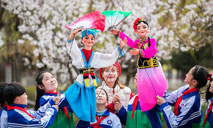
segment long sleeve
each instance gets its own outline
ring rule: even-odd
[[[62,94],[61,97],[61,99],[58,105],[59,107],[59,109],[63,110],[65,106],[66,108],[67,106],[67,110],[70,112],[73,112],[64,94]]]
[[[54,97],[57,97],[55,96],[42,96],[40,99],[40,108],[39,109],[40,111],[41,109],[43,113],[46,112],[42,110],[43,109],[44,109],[46,108],[42,106],[45,106],[48,102],[52,105],[54,105],[55,104],[53,100]],[[67,99],[66,99],[64,94],[61,94],[60,97],[61,98],[58,105],[59,107],[59,109],[63,110],[65,106],[66,107],[71,108],[67,106],[69,106]],[[70,112],[73,112],[71,111],[73,110],[69,109]]]
[[[142,51],[144,54],[144,58],[152,58],[157,52],[157,45],[155,39],[151,38],[150,41],[150,46],[143,50]],[[147,39],[146,41],[148,41]]]
[[[124,107],[123,105],[121,109],[120,109],[118,113],[115,114],[119,117],[119,118],[122,124],[126,125],[127,116],[127,112],[125,108]]]
[[[173,111],[172,110],[171,106],[168,105],[168,102],[165,103],[161,105],[161,110],[162,108],[164,118],[168,127],[168,128],[185,127],[192,127],[192,123],[196,123],[197,122],[199,124],[202,118],[202,114],[200,105],[200,101],[197,96],[193,96],[182,103],[180,110],[181,113],[179,115],[175,115]]]
[[[150,40],[150,46],[147,48],[143,50],[144,56],[144,58],[152,58],[157,52],[157,47],[156,40],[152,38]],[[127,45],[130,47],[134,48],[138,48],[139,41],[137,40],[134,41],[122,32],[120,32],[120,37],[123,41],[126,37],[127,41]],[[146,40],[146,43],[148,43],[148,40]]]
[[[121,122],[120,122],[119,118],[115,115],[114,114],[113,121],[112,128],[122,128]]]
[[[138,40],[136,40],[134,41],[122,32],[120,32],[120,37],[123,41],[126,37],[127,41],[127,44],[128,46],[133,48],[137,48],[138,44]]]
[[[166,92],[163,97],[169,104],[174,106],[178,98],[179,97],[184,93],[182,92],[188,88],[188,85],[186,85],[174,91],[170,92]]]
[[[6,108],[3,109],[3,108],[0,110],[0,128],[7,128],[7,123],[8,123],[7,111],[6,111]],[[4,107],[4,106],[3,106]]]
[[[68,105],[68,103],[66,99],[64,94],[61,94],[60,99],[61,97],[59,104],[58,105],[61,110],[62,108]]]
[[[83,58],[80,57],[81,55],[80,49],[77,44],[75,39],[71,40],[73,41],[69,41],[69,39],[67,45],[68,43],[68,51],[72,59],[72,63],[78,68],[79,68],[79,62],[80,64],[82,60],[81,59]]]
[[[40,119],[35,118],[31,118],[30,116],[25,113],[22,112],[18,110],[14,111],[14,110],[8,112],[8,128],[12,128],[17,127],[15,128],[31,127],[35,127],[35,128],[39,127],[46,128],[50,126],[53,122],[56,116],[57,112],[58,111],[54,108],[52,107],[48,109],[47,109],[44,116]]]
[[[115,63],[119,56],[123,56],[123,51],[121,51],[120,46],[117,46],[111,54],[106,54],[98,52],[95,52],[94,58],[91,64],[92,67],[96,68],[100,68],[107,67],[114,64]]]
[[[44,116],[47,109],[50,108],[52,108],[50,107],[56,103],[51,99],[52,100],[48,100],[50,101],[48,102],[42,106],[41,105],[37,111],[33,111],[29,110],[28,111],[32,116],[38,119],[39,119]]]
[[[206,110],[205,116],[204,116],[205,118],[204,119],[206,119],[206,122],[204,128],[212,128],[213,127],[213,120],[212,119],[213,119],[213,107],[212,108],[210,106],[212,104],[213,101],[213,97],[211,99],[208,105],[208,108]],[[204,121],[203,123],[205,122],[205,120]],[[208,113],[208,115],[207,114]],[[208,116],[206,117],[206,116]]]

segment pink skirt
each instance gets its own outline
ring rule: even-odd
[[[168,88],[168,84],[163,71],[160,62],[158,67],[141,69],[137,69],[137,76],[138,74],[137,83],[137,87],[139,99],[140,101],[141,111],[145,111],[150,110],[155,107],[155,106],[157,102],[156,96],[159,95],[161,98],[165,92]]]

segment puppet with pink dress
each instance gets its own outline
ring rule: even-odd
[[[156,97],[157,95],[162,96],[167,89],[168,87],[167,81],[166,79],[163,71],[161,65],[156,56],[157,50],[157,43],[155,39],[153,38],[148,37],[149,30],[149,26],[147,22],[141,18],[137,18],[134,22],[133,26],[134,32],[136,32],[139,37],[139,39],[133,40],[122,32],[114,29],[110,32],[115,35],[118,34],[118,35],[123,41],[125,37],[126,39],[127,37],[127,44],[130,48],[131,47],[135,49],[129,51],[131,55],[138,55],[137,64],[137,72],[138,76],[137,81],[137,86],[140,103],[141,109],[142,111],[146,111],[151,109],[154,108],[157,102]]]

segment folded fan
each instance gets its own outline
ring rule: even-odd
[[[105,16],[101,14],[97,9],[96,11],[94,11],[85,15],[82,17],[81,17],[73,23],[70,25],[64,26],[69,29],[74,29],[78,27],[81,27],[85,29],[94,29],[99,30],[103,32],[105,28]]]
[[[105,31],[109,31],[111,30],[120,24],[125,18],[129,16],[132,12],[122,11],[116,11],[110,10],[108,11],[103,11],[101,14],[105,15]]]

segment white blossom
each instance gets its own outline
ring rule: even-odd
[[[197,17],[199,15],[195,12],[196,6],[206,5],[204,15],[212,14],[212,7],[208,6],[207,0],[200,1],[196,4],[190,4],[183,8],[189,10],[186,14],[182,15],[181,14],[177,20],[176,9],[181,0],[169,0],[167,2],[156,0],[149,1],[145,0],[133,0],[113,1],[105,0],[107,1],[93,0],[44,0],[2,0],[2,7],[18,16],[22,21],[18,28],[19,32],[23,34],[21,39],[17,41],[21,44],[26,40],[36,47],[33,51],[33,55],[37,57],[41,55],[42,59],[37,61],[35,65],[39,68],[46,66],[55,74],[59,74],[59,79],[63,82],[67,82],[70,76],[68,74],[69,68],[73,74],[73,78],[77,76],[77,74],[73,68],[72,61],[70,58],[66,44],[70,31],[65,28],[65,26],[72,23],[82,16],[88,13],[89,7],[92,1],[93,2],[91,10],[98,10],[101,12],[105,10],[111,10],[130,11],[133,13],[116,28],[121,30],[134,40],[138,38],[134,32],[132,27],[135,19],[142,16],[150,23],[150,35],[158,41],[158,57],[169,59],[172,57],[168,54],[172,51],[169,49],[181,49],[183,52],[191,48],[188,46],[183,46],[179,44],[179,36],[178,38],[172,28],[164,27],[158,23],[160,18],[168,14],[168,12],[173,19],[170,24],[171,24],[173,28],[180,28],[180,32],[184,34],[188,33],[191,27],[188,23],[193,17]],[[104,44],[103,48],[98,48],[95,50],[106,53],[110,53],[116,46],[119,43],[120,39],[116,39],[108,32],[103,33],[99,32],[96,39],[96,43]],[[129,53],[127,53],[125,59],[128,60],[134,61]],[[208,20],[208,16],[202,19],[196,19],[203,23]],[[158,13],[155,12],[161,7],[165,9]],[[189,37],[190,39],[196,34],[192,32]],[[29,64],[28,59],[24,58],[25,64]],[[191,41],[190,40],[192,46],[196,42]],[[180,27],[184,24],[186,27],[182,28]],[[197,29],[194,25],[193,30]]]

